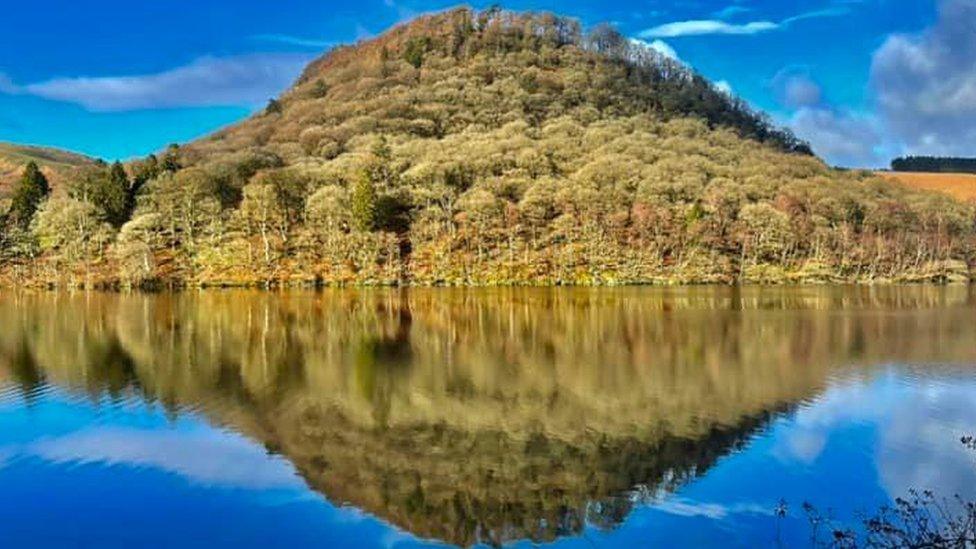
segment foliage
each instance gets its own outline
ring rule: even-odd
[[[311,64],[293,89],[277,98],[274,116],[260,114],[207,138],[128,165],[128,170],[94,168],[77,173],[69,196],[93,206],[96,217],[117,229],[100,273],[106,285],[144,278],[168,285],[375,284],[468,285],[885,281],[964,281],[976,259],[973,207],[938,195],[915,192],[864,173],[833,171],[809,154],[805,145],[689,69],[602,26],[584,36],[577,21],[544,14],[460,9],[422,18],[355,47],[338,48]],[[136,220],[158,228],[154,238],[125,225]],[[132,176],[123,192],[124,173]]]
[[[427,49],[430,47],[430,39],[427,37],[414,37],[409,40],[406,46],[403,56],[405,61],[418,70],[422,66]]]
[[[280,114],[283,110],[281,103],[276,99],[273,98],[269,100],[264,112],[267,115]]]
[[[357,228],[362,231],[370,231],[374,229],[377,221],[377,196],[375,187],[369,175],[364,172],[358,176],[352,188],[351,205],[351,209],[352,217]]]
[[[976,159],[972,158],[955,158],[939,157],[917,156],[910,156],[896,159],[892,161],[891,166],[894,171],[905,172],[962,173],[972,173],[976,174]]]
[[[10,209],[10,213],[14,221],[22,227],[27,227],[38,207],[51,191],[47,178],[40,170],[37,164],[33,161],[28,163],[18,184],[13,193]]]

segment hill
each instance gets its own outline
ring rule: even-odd
[[[0,193],[4,193],[11,183],[19,178],[25,166],[32,161],[37,163],[49,178],[56,181],[64,179],[71,170],[77,168],[94,164],[95,160],[83,155],[57,149],[4,143],[0,143]]]
[[[202,140],[129,165],[125,174],[86,174],[65,197],[55,194],[36,214],[27,243],[9,242],[4,263],[8,279],[76,285],[220,285],[399,284],[432,285],[690,283],[935,280],[967,279],[975,256],[972,207],[937,194],[913,191],[867,173],[834,171],[809,153],[809,147],[694,72],[603,25],[584,34],[576,21],[547,14],[460,9],[417,19],[368,42],[335,49],[311,64],[294,86],[253,117]]]
[[[881,176],[898,182],[916,189],[939,192],[961,201],[971,201],[976,200],[976,174],[956,173],[894,172],[881,172]]]

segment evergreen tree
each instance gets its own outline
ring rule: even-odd
[[[283,112],[283,108],[279,100],[275,99],[270,99],[265,110],[265,115],[279,114]]]
[[[135,205],[135,200],[132,183],[131,183],[124,167],[121,162],[116,161],[112,166],[110,171],[109,182],[113,195],[124,195],[125,201],[121,205],[122,207],[114,212],[114,217],[108,220],[116,227],[120,227],[128,220]]]
[[[141,162],[135,164],[133,167],[134,174],[132,184],[133,195],[144,185],[149,181],[159,176],[162,171],[158,159],[155,155],[151,154]]]
[[[353,187],[351,201],[351,206],[353,221],[358,229],[364,231],[371,231],[375,228],[377,208],[377,193],[373,182],[367,173],[363,172],[357,179]]]
[[[403,55],[405,61],[418,70],[423,65],[424,59],[430,44],[429,38],[425,37],[414,37],[409,40]]]
[[[77,200],[93,205],[104,220],[116,228],[121,226],[128,220],[130,209],[130,198],[128,178],[122,165],[118,162],[109,168],[95,168],[88,170],[76,181],[71,190],[71,196]]]
[[[11,212],[15,221],[22,227],[29,225],[34,214],[43,200],[51,192],[48,181],[35,162],[30,162],[26,167],[14,193],[12,199]]]

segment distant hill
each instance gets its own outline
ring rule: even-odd
[[[807,145],[687,67],[602,25],[585,33],[577,21],[550,14],[458,9],[415,19],[369,41],[333,50],[312,63],[296,83],[251,118],[206,138],[129,165],[126,175],[105,167],[80,175],[83,193],[53,197],[35,214],[30,242],[6,242],[8,277],[69,285],[262,286],[289,285],[572,285],[839,281],[943,281],[968,279],[976,258],[973,207],[944,196],[894,185],[870,172],[833,170],[811,154]]]
[[[0,142],[0,194],[5,193],[11,183],[15,182],[20,176],[25,166],[31,161],[36,162],[47,176],[55,182],[62,179],[73,169],[94,164],[94,159],[83,155],[53,148],[37,147]]]

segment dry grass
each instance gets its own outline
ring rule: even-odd
[[[31,161],[36,162],[51,181],[53,186],[57,186],[67,172],[75,168],[93,163],[93,159],[79,154],[56,149],[4,143],[0,143],[0,195],[4,194],[13,183],[17,181],[27,163]]]
[[[878,175],[899,182],[912,188],[939,192],[963,201],[969,201],[976,200],[976,175],[970,174],[929,173],[893,172],[883,172]]]

